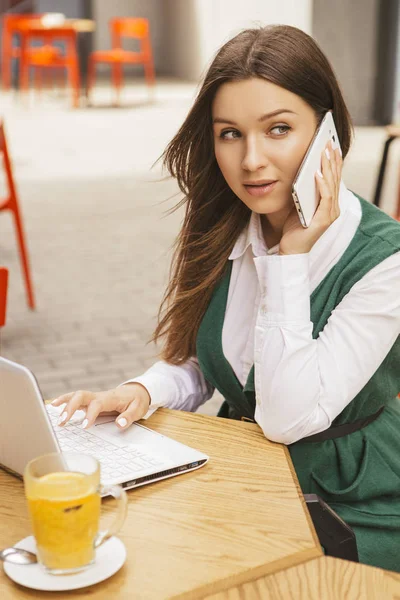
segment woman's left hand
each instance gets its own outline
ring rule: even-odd
[[[339,149],[333,150],[331,142],[329,142],[326,147],[330,156],[329,160],[325,150],[322,153],[322,179],[316,172],[315,176],[321,197],[318,207],[308,228],[303,228],[300,222],[295,206],[293,208],[284,224],[282,236],[279,246],[279,255],[308,253],[316,242],[329,227],[340,216],[339,199],[339,193],[343,161]]]

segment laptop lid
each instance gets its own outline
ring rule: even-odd
[[[0,356],[0,464],[16,474],[22,475],[26,464],[35,457],[47,453],[60,451],[56,436],[48,421],[45,405],[41,399],[41,393],[36,380],[32,373],[26,368]]]

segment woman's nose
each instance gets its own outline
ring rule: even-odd
[[[255,141],[248,141],[246,145],[245,152],[242,162],[242,168],[247,171],[256,171],[265,166],[267,162],[267,160],[262,148],[261,145]]]

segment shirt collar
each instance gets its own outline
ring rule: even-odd
[[[229,260],[234,260],[240,257],[245,253],[250,245],[253,253],[255,257],[266,255],[268,250],[263,236],[259,214],[252,211],[250,219],[248,224],[240,234],[229,257]]]
[[[269,249],[267,247],[264,238],[261,225],[260,215],[252,211],[250,219],[248,224],[238,237],[236,242],[230,255],[228,260],[234,260],[242,256],[251,245],[254,257],[264,256],[270,254],[276,254],[279,250],[279,244]],[[331,239],[337,229],[339,229],[344,218],[350,201],[349,195],[354,195],[348,190],[343,181],[340,182],[339,199],[340,215],[337,219],[314,245],[319,247],[327,241],[327,238]]]

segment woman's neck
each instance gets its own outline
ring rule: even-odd
[[[285,222],[291,209],[291,207],[277,213],[266,215],[264,214],[260,215],[262,230],[264,239],[266,244],[269,249],[276,245],[280,242],[282,236],[283,228]]]

